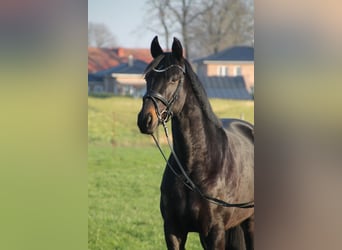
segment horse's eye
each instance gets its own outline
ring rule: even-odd
[[[178,82],[179,81],[175,78],[172,78],[170,81],[171,84],[174,84]]]

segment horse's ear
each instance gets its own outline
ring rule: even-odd
[[[153,40],[152,41],[150,50],[151,52],[152,57],[155,58],[162,54],[163,52],[163,51],[159,44],[158,37],[159,36],[155,36]]]
[[[183,49],[181,43],[178,39],[174,37],[173,43],[172,46],[172,53],[179,61],[183,56]]]

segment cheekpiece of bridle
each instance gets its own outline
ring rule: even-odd
[[[152,91],[147,92],[143,97],[143,100],[147,99],[151,99],[155,107],[155,109],[158,119],[159,123],[164,124],[168,122],[172,116],[173,114],[172,109],[173,103],[177,100],[181,86],[182,86],[183,80],[181,80],[178,84],[178,85],[170,100],[168,100],[158,92]],[[175,67],[179,68],[185,75],[185,69],[180,66],[176,64],[173,64],[163,69],[159,69],[153,68],[152,70],[158,73],[161,73],[166,71],[170,69],[171,68]],[[157,101],[160,101],[165,106],[165,110],[161,110],[160,111],[159,106]]]

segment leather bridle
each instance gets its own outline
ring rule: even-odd
[[[168,100],[163,96],[159,93],[153,90],[148,92],[143,96],[143,100],[145,101],[147,99],[151,99],[154,105],[156,113],[159,123],[165,124],[165,123],[169,121],[173,114],[172,109],[174,102],[178,99],[179,93],[180,90],[183,84],[184,78],[182,78],[178,83],[177,87],[172,96],[170,100]],[[177,67],[178,68],[185,74],[185,69],[180,66],[176,64],[173,64],[163,69],[159,69],[153,68],[152,70],[158,73],[164,72],[168,70],[173,67]],[[165,106],[164,110],[160,111],[159,106],[157,101],[160,101]]]

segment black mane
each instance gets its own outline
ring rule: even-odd
[[[201,108],[208,119],[214,123],[217,127],[222,127],[222,123],[220,119],[218,119],[218,118],[213,111],[209,101],[205,90],[202,84],[193,70],[190,64],[187,60],[184,59],[186,74],[188,77],[194,93],[201,107]]]

